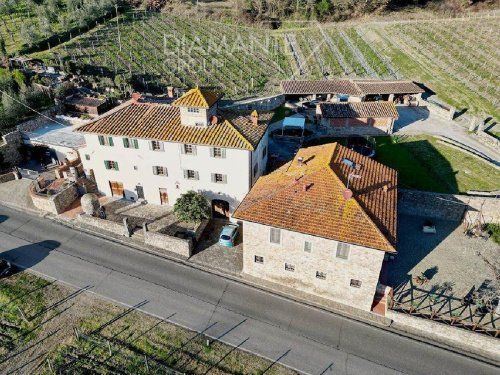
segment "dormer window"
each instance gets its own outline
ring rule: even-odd
[[[187,111],[190,113],[199,113],[200,111],[200,109],[196,107],[188,107]]]

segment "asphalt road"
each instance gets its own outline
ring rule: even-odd
[[[381,329],[319,310],[180,264],[155,257],[121,245],[72,230],[46,219],[36,217],[0,206],[0,257],[9,259],[20,265],[80,288],[87,287],[93,292],[118,302],[131,306],[144,302],[140,309],[185,327],[199,331],[211,326],[205,333],[233,345],[237,345],[248,339],[241,347],[309,374],[471,374],[499,374],[498,368],[446,350]]]

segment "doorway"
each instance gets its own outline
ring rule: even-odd
[[[168,197],[168,193],[166,188],[159,188],[160,200],[161,205],[167,205],[169,202]]]
[[[143,186],[139,185],[136,186],[136,190],[138,198],[139,199],[145,199]]]
[[[215,218],[229,218],[230,214],[229,209],[229,204],[227,201],[223,200],[214,199],[213,201],[212,199],[212,216]]]
[[[109,181],[109,183],[111,191],[112,196],[118,196],[123,198],[124,196],[124,192],[123,183],[114,181]]]

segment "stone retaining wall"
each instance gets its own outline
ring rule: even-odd
[[[162,234],[155,232],[148,231],[144,233],[144,241],[146,245],[154,246],[159,250],[168,252],[166,255],[172,252],[187,258],[191,257],[193,249],[193,243],[192,239],[183,239],[175,237]]]
[[[398,192],[398,205],[399,213],[408,214],[432,218],[461,221],[467,208],[469,217],[468,219],[474,221],[482,208],[482,212],[485,222],[489,222],[500,223],[500,198],[463,195],[442,194],[400,189]]]
[[[21,163],[23,158],[19,150],[22,143],[21,134],[19,131],[13,131],[2,136],[3,144],[0,145],[0,153],[3,155],[5,163],[13,167]]]
[[[0,175],[0,183],[4,183],[16,179],[16,176],[14,172],[10,172],[2,175]]]
[[[59,214],[64,212],[78,197],[77,187],[76,184],[71,184],[61,191],[54,195],[49,196],[45,194],[42,194],[35,192],[33,184],[30,188],[30,193],[34,206],[39,209],[43,211],[58,215]]]
[[[77,220],[81,222],[118,235],[123,236],[128,236],[128,231],[126,231],[125,227],[122,223],[118,223],[110,220],[103,219],[86,214],[82,214],[77,217]]]
[[[498,358],[498,353],[500,353],[500,340],[488,337],[487,336],[444,324],[421,318],[408,315],[390,310],[387,314],[387,317],[393,320],[391,327],[415,335],[420,336],[454,347],[460,348],[468,352],[487,358]]]

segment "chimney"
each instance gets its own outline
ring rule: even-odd
[[[312,185],[312,183],[306,183],[308,184],[303,184],[303,191],[306,192],[307,192]]]
[[[216,115],[212,115],[210,119],[211,125],[216,125],[218,122],[218,117]]]
[[[132,102],[135,103],[139,103],[142,97],[140,93],[136,92],[135,91],[132,95]]]
[[[297,162],[299,166],[303,166],[305,165],[304,158],[301,156],[297,158]]]
[[[251,114],[251,119],[254,126],[257,126],[258,125],[258,121],[259,117],[258,112],[255,110],[253,110]]]
[[[386,193],[388,192],[388,188],[389,188],[388,184],[384,184],[383,188],[383,192]]]
[[[167,96],[170,98],[174,98],[174,87],[172,86],[168,86],[167,89]]]

